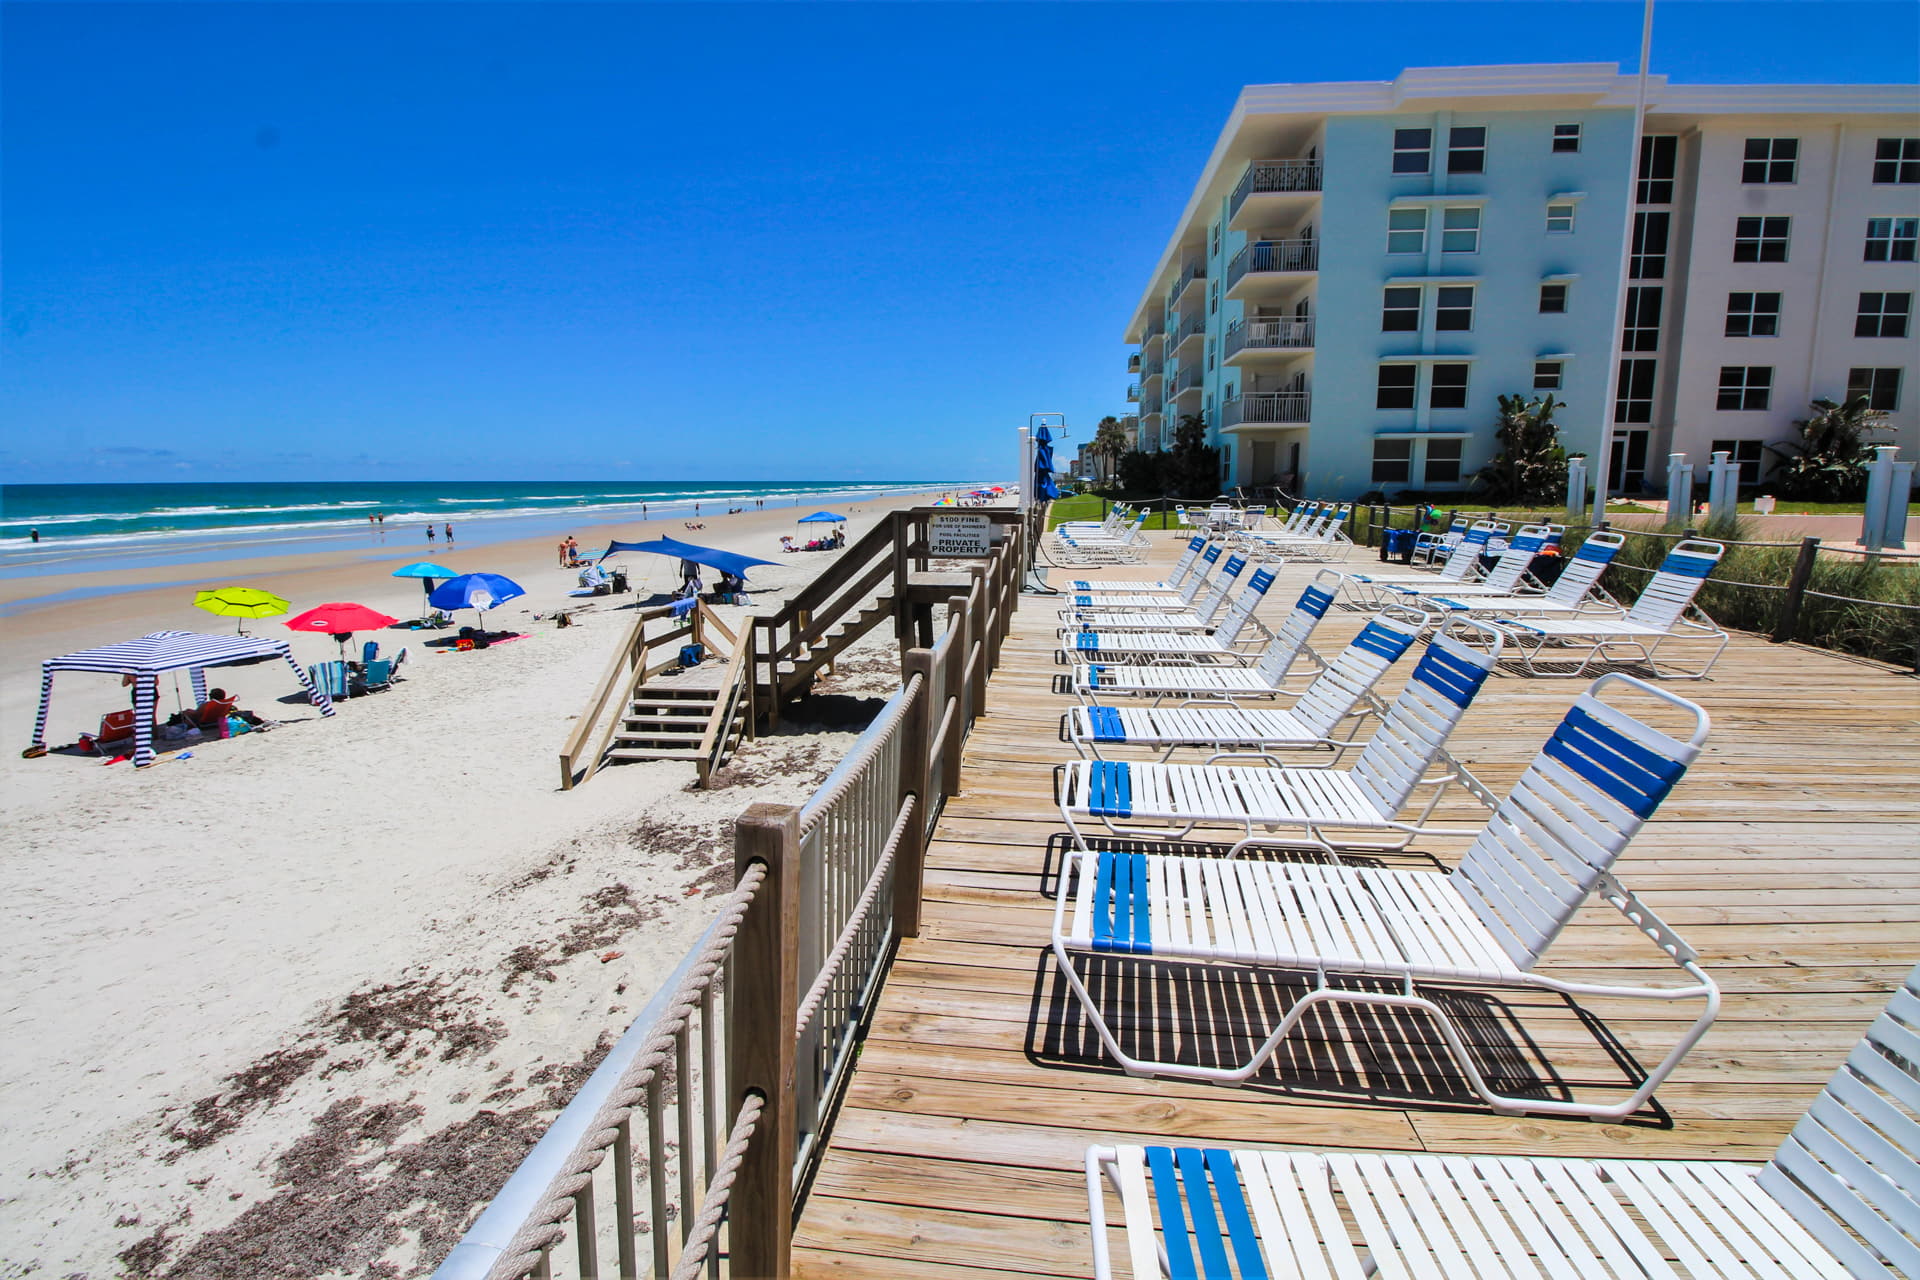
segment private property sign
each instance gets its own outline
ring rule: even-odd
[[[981,557],[989,554],[991,518],[984,514],[962,513],[937,513],[929,516],[928,539],[928,555],[935,558],[966,557]]]

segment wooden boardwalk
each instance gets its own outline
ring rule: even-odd
[[[1643,1113],[1623,1124],[1494,1115],[1468,1099],[1426,1026],[1347,1014],[1302,1041],[1247,1087],[1127,1078],[1105,1060],[1050,965],[1051,879],[1064,829],[1051,798],[1051,767],[1072,754],[1056,733],[1070,699],[1052,692],[1057,600],[1027,597],[965,755],[964,794],[949,802],[928,855],[923,934],[901,945],[795,1238],[795,1274],[809,1277],[1090,1276],[1082,1159],[1088,1144],[1125,1141],[1764,1160],[1920,953],[1920,680],[1876,666],[1738,635],[1709,681],[1674,683],[1713,717],[1707,751],[1618,865],[1619,876],[1696,948],[1726,997],[1718,1022]],[[1556,997],[1458,991],[1490,1068],[1594,1096],[1623,1085],[1622,1054],[1651,1065],[1697,1012],[1697,1006],[1591,1002],[1586,1020]],[[1495,676],[1453,737],[1453,752],[1497,794],[1503,794],[1584,682]],[[1582,912],[1542,967],[1561,976],[1656,984],[1678,976],[1638,934],[1608,910]],[[1314,643],[1330,654],[1359,628],[1357,614],[1330,612]],[[1289,606],[1312,569],[1289,565],[1262,616]],[[1412,866],[1458,857],[1459,842],[1421,842]],[[1453,825],[1477,825],[1485,811],[1469,801],[1442,810]],[[1172,562],[1174,542],[1157,538],[1155,571]],[[1412,659],[1390,671],[1382,691],[1398,691]],[[1053,576],[1156,576],[1137,569]]]

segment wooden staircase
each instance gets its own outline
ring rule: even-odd
[[[895,611],[894,597],[889,593],[877,597],[856,613],[835,624],[815,639],[805,642],[797,658],[781,661],[778,665],[779,696],[784,699],[802,695],[822,669],[826,667],[880,623],[893,618]]]
[[[642,685],[630,700],[605,756],[611,761],[668,760],[707,761],[713,754],[707,743],[708,728],[720,711],[719,703],[725,690],[718,688],[678,688],[652,683]],[[719,758],[729,755],[746,731],[744,704],[735,702],[731,722],[717,732],[723,736]]]

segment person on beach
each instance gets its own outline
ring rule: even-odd
[[[454,534],[450,523],[444,524],[444,536],[447,543],[450,547],[454,542]]]
[[[40,534],[37,528],[30,528],[30,542],[37,544],[40,540]]]
[[[567,567],[568,555],[568,548],[566,540],[562,540],[557,545],[557,565],[564,568]]]
[[[426,539],[431,544],[435,541],[436,533],[435,527],[430,524],[426,527]]]

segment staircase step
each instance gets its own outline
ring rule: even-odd
[[[629,706],[636,708],[664,708],[697,712],[710,708],[717,700],[717,691],[713,690],[689,691],[690,696],[675,698],[640,697],[629,700]]]
[[[702,753],[692,750],[617,747],[609,750],[607,754],[609,759],[642,761],[667,759],[696,761],[703,758]]]

